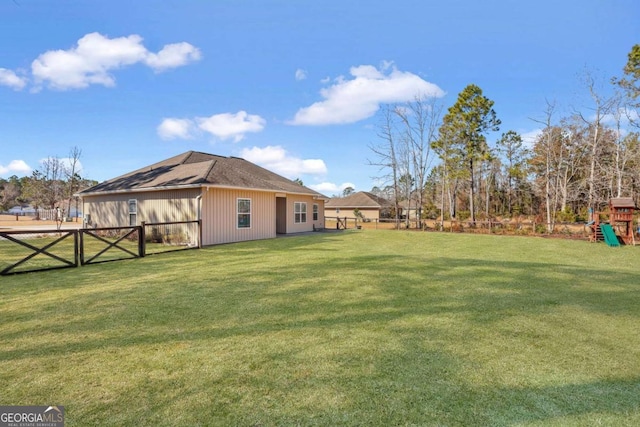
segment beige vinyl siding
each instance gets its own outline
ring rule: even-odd
[[[311,196],[295,195],[288,194],[287,197],[287,233],[296,233],[300,232],[313,231],[314,225],[317,228],[324,228],[324,218],[322,214],[324,209],[323,202],[315,199]],[[306,203],[306,222],[302,223],[295,223],[295,211],[294,209],[295,203]],[[314,223],[313,218],[313,205],[314,203],[319,205],[319,220]]]
[[[201,191],[198,187],[198,189],[175,190],[161,191],[150,193],[143,193],[143,198],[134,193],[131,198],[138,198],[138,221],[144,221],[150,223],[159,222],[190,221],[198,219],[198,213],[197,198]]]
[[[380,212],[379,208],[361,208],[359,209],[364,218],[371,219],[369,220],[379,219],[379,216]],[[354,216],[353,211],[353,209],[348,216]]]
[[[351,218],[355,218],[354,211],[356,208],[345,207],[341,207],[338,214],[335,207],[332,207],[324,209],[324,215],[327,217],[338,217],[342,218],[346,217]],[[380,210],[377,208],[358,208],[364,217],[370,220],[375,220],[379,219]]]
[[[83,212],[86,220],[90,217],[92,227],[108,227],[129,226],[128,201],[132,198],[128,195],[109,195],[107,196],[98,196],[84,197],[83,202]]]
[[[129,226],[129,219],[128,201],[133,199],[137,200],[137,225],[143,221],[150,223],[198,220],[197,197],[200,193],[200,189],[186,189],[184,190],[174,190],[120,194],[112,194],[101,196],[88,196],[83,199],[84,213],[91,215],[92,226],[103,227]]]
[[[209,245],[251,240],[263,239],[276,237],[276,200],[275,193],[251,191],[209,188],[204,190],[202,201],[203,245]],[[238,228],[237,203],[238,198],[251,200],[251,226],[247,228]]]
[[[316,229],[324,229],[325,225],[324,216],[324,201],[322,200],[313,200],[310,205],[311,207],[311,218],[312,222]],[[313,221],[313,204],[317,204],[318,208],[317,213],[318,219],[315,221]]]

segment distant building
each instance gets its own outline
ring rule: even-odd
[[[324,213],[325,217],[354,217],[354,210],[358,209],[364,218],[370,220],[374,220],[382,218],[390,218],[394,207],[393,203],[381,197],[375,195],[369,192],[357,192],[345,197],[335,197],[330,199],[325,204],[325,208]]]
[[[36,213],[36,209],[31,206],[14,206],[8,210],[8,213],[15,215],[17,214],[19,215],[23,215],[34,216]]]

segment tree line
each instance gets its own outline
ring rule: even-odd
[[[372,188],[373,193],[386,198],[396,204],[396,216],[405,206],[415,211],[418,222],[427,218],[444,220],[453,219],[473,222],[497,218],[534,217],[552,231],[558,221],[587,221],[590,213],[604,210],[612,197],[632,197],[637,205],[640,197],[640,119],[640,44],[632,47],[622,78],[612,78],[604,91],[590,72],[584,72],[583,85],[589,97],[588,115],[576,110],[561,117],[554,102],[548,102],[538,118],[532,118],[542,128],[532,141],[524,141],[522,136],[513,130],[503,131],[491,147],[487,140],[488,135],[501,130],[501,122],[494,108],[494,102],[484,95],[480,87],[470,83],[458,96],[456,102],[445,111],[438,100],[417,97],[411,102],[399,105],[389,105],[382,109],[377,127],[378,143],[369,146],[375,157],[368,163],[379,168],[381,175],[377,177],[387,185]]]
[[[97,183],[97,181],[87,179],[81,176],[80,160],[82,152],[78,147],[73,147],[70,151],[69,156],[64,159],[54,156],[50,156],[41,161],[41,167],[33,171],[31,175],[22,177],[12,176],[7,179],[0,178],[0,211],[5,212],[16,206],[26,207],[31,205],[36,211],[36,216],[39,209],[52,209],[60,206],[67,217],[71,217],[71,209],[79,203],[76,193]]]

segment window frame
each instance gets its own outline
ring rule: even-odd
[[[314,202],[312,210],[312,215],[313,221],[318,221],[319,217],[319,206],[316,202],[315,204]]]
[[[294,223],[297,224],[303,224],[307,223],[307,203],[305,202],[294,202]]]
[[[128,210],[129,226],[136,226],[137,224],[138,204],[138,200],[136,199],[128,199]],[[132,205],[133,207],[135,209],[132,209]]]
[[[236,200],[236,229],[252,229],[252,199],[244,197],[238,197]],[[240,205],[241,201],[244,202],[248,202],[248,212],[240,212]],[[245,221],[241,221],[241,217],[247,217],[248,221],[248,225],[243,225]]]

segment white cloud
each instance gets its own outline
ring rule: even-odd
[[[442,97],[446,93],[435,84],[426,81],[414,74],[398,70],[392,63],[386,62],[379,69],[370,65],[353,66],[350,71],[352,79],[347,79],[342,76],[338,77],[333,85],[322,89],[320,93],[324,100],[315,103],[308,107],[300,109],[289,123],[293,125],[321,125],[353,123],[373,116],[378,110],[382,103],[404,102],[413,100],[416,96],[433,97]]]
[[[313,175],[321,175],[326,174],[327,170],[326,166],[323,160],[319,159],[302,159],[290,156],[282,146],[268,146],[263,148],[258,147],[246,148],[241,151],[241,157],[245,159],[291,179],[299,178],[302,174]]]
[[[16,90],[20,90],[24,88],[27,82],[25,78],[18,76],[14,71],[3,68],[0,68],[0,85],[10,87]]]
[[[195,126],[192,120],[187,119],[165,118],[157,128],[157,132],[160,137],[165,140],[176,139],[192,139],[194,134]]]
[[[195,119],[200,129],[213,135],[222,140],[231,139],[237,142],[243,139],[246,133],[253,132],[259,132],[263,130],[267,121],[258,115],[251,115],[244,111],[240,111],[236,114],[228,113],[219,114],[208,117],[198,117]]]
[[[520,134],[524,145],[529,148],[533,148],[537,139],[542,135],[543,130],[539,128],[530,131],[524,132]]]
[[[17,174],[21,174],[25,175],[31,173],[32,169],[28,166],[26,162],[22,160],[13,160],[6,166],[0,165],[0,175]]]
[[[348,187],[355,188],[355,184],[349,182],[338,184],[328,182],[324,182],[319,184],[313,185],[309,185],[309,189],[310,188],[323,194],[342,194],[343,190]]]
[[[176,139],[192,139],[200,133],[205,132],[210,134],[221,140],[233,139],[234,142],[238,142],[244,139],[246,133],[254,132],[259,132],[264,129],[266,122],[263,118],[257,115],[251,115],[244,111],[240,111],[234,114],[232,113],[225,113],[213,115],[209,117],[195,117],[194,119],[184,118],[165,118],[157,128],[157,132],[160,137],[165,140]]]
[[[306,79],[307,77],[307,73],[305,70],[301,69],[297,69],[295,73],[295,78],[297,81],[301,81]]]
[[[158,71],[181,66],[200,59],[200,53],[198,49],[187,43],[181,43],[166,45],[158,54],[148,51],[142,44],[142,37],[135,35],[110,39],[98,33],[90,33],[79,39],[76,46],[68,50],[54,50],[45,52],[33,61],[31,68],[37,87],[45,83],[51,88],[62,90],[85,88],[92,84],[98,84],[109,87],[115,86],[115,79],[109,72],[138,63],[143,63]]]
[[[199,49],[188,43],[183,42],[179,43],[166,45],[158,54],[148,53],[145,63],[157,71],[162,71],[166,69],[179,67],[198,60],[202,58]]]
[[[614,128],[619,124],[623,128],[627,127],[633,122],[637,122],[639,118],[639,114],[637,110],[632,109],[628,109],[623,107],[612,113],[608,113],[601,117],[601,121],[606,124]],[[596,121],[596,116],[593,115],[589,118],[593,121]]]

